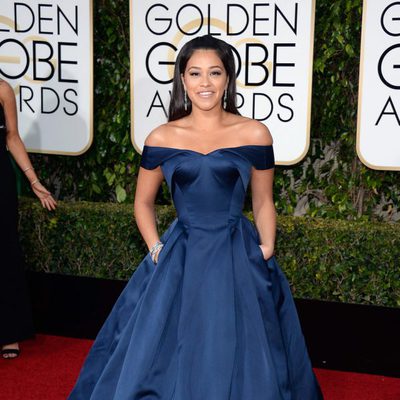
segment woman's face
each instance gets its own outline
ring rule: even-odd
[[[188,61],[186,67],[185,71],[182,75],[183,84],[188,96],[192,103],[192,109],[197,108],[204,111],[211,110],[217,107],[221,107],[221,100],[227,87],[228,81],[227,73],[221,60],[215,50],[200,49],[195,51]]]

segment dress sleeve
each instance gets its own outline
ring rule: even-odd
[[[150,170],[154,169],[160,165],[162,161],[162,149],[156,147],[144,145],[142,154],[141,159],[140,166],[146,169]]]
[[[255,169],[260,170],[272,169],[275,165],[274,153],[272,145],[267,145],[263,146],[255,146],[251,151],[249,155],[250,156],[250,160]]]

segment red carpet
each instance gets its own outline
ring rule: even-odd
[[[84,359],[93,341],[52,336],[38,335],[36,339],[22,343],[22,353],[19,359],[13,360],[0,360],[0,400],[65,400],[74,383]],[[400,379],[371,375],[341,372],[318,369],[316,373],[326,400],[400,400]]]

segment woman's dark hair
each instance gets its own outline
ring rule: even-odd
[[[210,35],[207,35],[195,38],[185,44],[180,51],[176,59],[173,82],[173,86],[170,103],[168,121],[174,121],[190,114],[192,109],[192,105],[189,97],[187,100],[187,110],[185,110],[184,101],[184,88],[181,77],[186,68],[188,61],[195,51],[200,49],[209,50],[215,50],[222,62],[227,73],[228,81],[226,105],[225,110],[234,114],[239,114],[236,105],[236,79],[234,58],[230,45],[225,42]]]

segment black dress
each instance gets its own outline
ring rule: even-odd
[[[6,146],[6,127],[4,109],[0,103],[0,280],[1,284],[0,291],[0,345],[10,344],[16,342],[32,337],[34,332],[25,276],[23,259],[20,247],[17,228],[18,214],[18,209],[16,183],[15,175]]]

